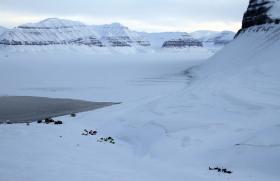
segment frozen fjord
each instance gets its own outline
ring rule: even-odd
[[[112,107],[83,114],[76,118],[78,121],[67,121],[63,127],[41,126],[35,124],[28,127],[21,125],[12,126],[8,125],[1,126],[1,155],[13,155],[13,159],[1,157],[1,176],[7,180],[14,180],[18,178],[25,178],[45,180],[55,179],[64,180],[90,180],[94,178],[98,180],[113,180],[117,177],[121,180],[183,180],[187,179],[200,180],[277,180],[279,167],[277,166],[279,149],[277,137],[279,133],[278,118],[279,114],[277,92],[278,88],[277,53],[278,42],[268,42],[264,31],[257,34],[246,34],[215,56],[200,68],[194,68],[191,74],[183,74],[186,69],[199,65],[206,56],[203,52],[182,54],[169,54],[95,55],[78,52],[74,53],[48,52],[18,54],[10,54],[1,58],[1,79],[2,87],[0,94],[64,97],[94,101],[106,101],[123,102],[121,106]],[[97,143],[95,137],[81,137],[81,131],[86,128],[96,128],[99,132],[99,136],[113,136],[118,144],[110,145]],[[208,171],[208,166],[221,166],[234,170],[234,175],[223,175]],[[245,43],[254,41],[255,46]],[[263,45],[272,47],[268,51]],[[264,56],[270,60],[263,62]],[[261,48],[266,51],[257,51]],[[50,171],[45,173],[47,167]]]

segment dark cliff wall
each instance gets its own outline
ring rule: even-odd
[[[265,24],[274,23],[279,24],[280,20],[280,19],[273,19],[268,16],[268,13],[270,9],[271,9],[275,2],[276,1],[268,0],[250,0],[248,8],[249,9],[245,12],[242,25],[242,29],[244,29],[252,26]]]
[[[235,37],[236,37],[242,32],[248,28],[254,26],[266,24],[278,24],[280,23],[280,19],[276,18],[271,18],[269,14],[269,12],[271,9],[275,4],[276,3],[275,0],[250,0],[249,3],[249,5],[246,12],[245,12],[242,23],[242,27],[236,35]]]

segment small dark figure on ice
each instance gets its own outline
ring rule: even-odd
[[[84,136],[90,136],[88,135],[95,136],[97,133],[97,131],[93,130],[88,131],[87,129],[84,129],[84,132],[81,134]]]
[[[225,168],[221,168],[217,167],[213,168],[209,167],[210,172],[211,171],[216,170],[218,172],[220,172],[228,174],[232,174],[233,172],[229,170],[228,170]]]

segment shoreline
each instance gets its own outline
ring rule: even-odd
[[[93,102],[81,100],[69,99],[52,98],[44,97],[22,96],[0,96],[0,124],[7,123],[28,123],[46,119],[47,118],[53,118],[73,114],[90,111],[118,104],[121,103],[105,102]]]

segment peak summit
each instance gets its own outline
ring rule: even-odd
[[[124,27],[122,24],[118,23],[112,23],[107,26],[118,27]]]
[[[43,20],[37,23],[30,23],[19,26],[19,28],[40,28],[44,29],[45,28],[49,29],[56,28],[66,28],[80,26],[85,26],[84,24],[78,21],[74,21],[62,19],[54,18],[49,18],[44,20]]]
[[[120,23],[111,23],[111,24],[97,25],[97,27],[105,28],[120,29],[127,29],[129,28],[125,26]]]
[[[249,28],[249,27],[258,25],[276,23],[274,24],[279,24],[280,22],[280,0],[250,0],[248,8],[244,15],[242,27],[242,29]]]

